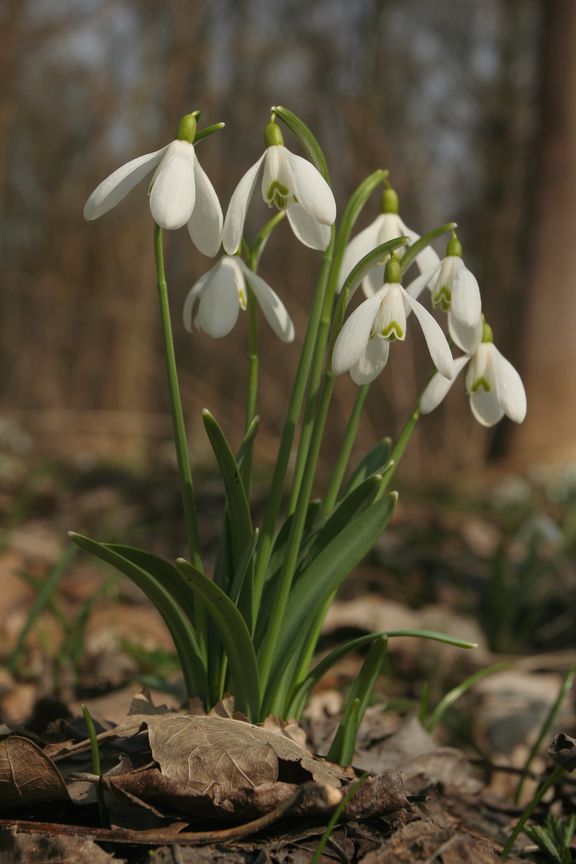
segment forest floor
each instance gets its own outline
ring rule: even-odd
[[[227,701],[206,717],[197,705],[183,705],[182,683],[168,633],[155,610],[129,581],[71,548],[65,532],[71,529],[102,539],[139,545],[173,560],[185,547],[176,482],[170,470],[144,477],[110,466],[38,464],[15,458],[4,462],[0,482],[0,651],[0,862],[202,862],[298,864],[312,860],[337,802],[364,772],[318,860],[322,862],[477,864],[496,861],[519,816],[553,766],[545,751],[556,733],[576,734],[570,676],[576,667],[573,627],[575,610],[576,485],[550,477],[501,477],[471,493],[453,489],[403,490],[394,521],[369,558],[346,583],[328,615],[320,646],[323,651],[347,638],[389,629],[436,629],[479,644],[474,652],[406,638],[391,641],[386,669],[360,731],[352,769],[340,770],[323,760],[349,688],[364,658],[350,657],[332,670],[314,693],[301,728],[274,722],[255,732],[256,742],[248,746],[247,784],[208,782],[212,757],[203,765],[209,774],[188,785],[178,779],[178,764],[191,759],[201,730],[207,742],[221,727],[232,740],[247,730]],[[533,815],[532,822],[559,836],[574,811],[576,787],[567,772],[556,782]],[[202,541],[209,556],[223,503],[217,482],[208,476],[201,480]],[[533,837],[521,834],[508,861],[571,861],[571,838],[544,852]],[[82,704],[86,704],[99,732],[106,814],[99,810]],[[170,723],[184,724],[186,735],[175,759],[164,747]],[[475,685],[456,689],[477,674]],[[531,758],[531,749],[543,730],[542,740]]]

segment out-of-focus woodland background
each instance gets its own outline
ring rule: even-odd
[[[262,151],[262,131],[271,104],[286,104],[309,123],[327,152],[340,208],[356,185],[376,167],[389,167],[406,222],[420,233],[450,219],[459,222],[467,262],[478,277],[498,346],[523,373],[528,391],[529,418],[520,430],[507,423],[489,434],[473,424],[461,386],[456,385],[442,409],[422,423],[409,460],[417,472],[474,466],[501,456],[520,466],[572,459],[576,440],[576,390],[574,386],[576,298],[576,5],[570,0],[454,0],[323,0],[167,0],[3,0],[0,11],[3,50],[0,55],[0,439],[3,447],[57,455],[95,453],[136,464],[149,464],[169,439],[170,427],[152,267],[151,221],[143,186],[101,221],[85,224],[80,213],[87,195],[115,166],[170,141],[180,115],[201,107],[205,125],[223,119],[228,127],[197,148],[225,208],[238,179]],[[247,330],[245,317],[226,341],[184,333],[180,313],[187,288],[209,267],[182,230],[169,236],[167,262],[178,354],[195,461],[208,454],[198,413],[209,406],[232,437],[241,433]],[[405,346],[396,346],[388,368],[372,389],[361,445],[400,429],[430,371],[421,337],[414,331]],[[261,272],[284,298],[301,339],[319,256],[300,246],[283,225],[264,255]],[[283,347],[263,328],[260,459],[272,459],[299,344]],[[345,422],[355,389],[347,377],[338,383],[325,467]],[[267,214],[253,205],[248,230],[257,230]],[[376,215],[377,197],[362,218],[365,224]]]

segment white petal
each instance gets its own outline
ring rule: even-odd
[[[103,215],[115,206],[148,174],[159,164],[169,145],[159,150],[136,158],[117,169],[98,185],[88,198],[84,208],[83,215],[86,220],[93,220]]]
[[[265,152],[260,158],[243,176],[239,182],[232,196],[224,222],[223,235],[223,244],[225,251],[229,254],[235,254],[241,242],[247,208],[253,193],[259,171],[265,156]]]
[[[406,336],[406,305],[404,299],[404,291],[399,283],[385,283],[382,292],[382,301],[374,322],[374,329],[379,336],[386,338],[404,340]]]
[[[456,319],[451,309],[448,314],[448,329],[451,338],[459,348],[469,354],[474,354],[481,342],[483,327],[481,318],[474,326],[469,327]]]
[[[237,281],[238,275],[235,267],[224,257],[213,270],[209,283],[202,293],[195,321],[196,326],[214,338],[220,338],[228,334],[234,326],[237,320],[240,307]]]
[[[332,359],[332,367],[335,374],[339,374],[349,370],[359,361],[367,346],[374,321],[382,300],[382,296],[376,296],[362,302],[348,318],[337,337],[334,348]]]
[[[504,409],[499,402],[496,393],[487,393],[480,389],[478,392],[470,394],[470,406],[474,417],[483,426],[490,427],[499,422],[504,416]]]
[[[353,381],[359,386],[370,383],[377,377],[386,365],[389,354],[389,342],[383,338],[374,337],[369,340],[365,351],[357,362],[350,370],[350,375]]]
[[[415,299],[419,297],[424,288],[434,279],[441,267],[441,262],[431,270],[422,273],[411,282],[406,288],[408,294]]]
[[[150,208],[155,222],[161,227],[168,230],[175,230],[186,224],[190,218],[195,204],[195,173],[194,169],[195,153],[193,145],[185,141],[173,141],[169,146],[166,153],[157,170],[152,182],[150,196]]]
[[[405,298],[419,322],[434,364],[440,373],[451,380],[455,375],[453,358],[447,341],[441,328],[433,317],[419,302],[408,295],[406,291],[402,289]]]
[[[451,310],[455,318],[467,327],[475,327],[481,318],[481,303],[480,290],[476,278],[465,266],[460,258],[461,265],[456,267],[452,289]]]
[[[285,149],[285,153],[292,178],[292,189],[298,201],[314,220],[328,226],[333,224],[336,218],[336,203],[331,188],[313,164],[306,159]]]
[[[213,186],[196,158],[194,169],[196,189],[196,201],[187,227],[192,240],[200,252],[210,257],[216,255],[220,247],[223,221],[223,216],[219,200]]]
[[[196,302],[204,291],[205,287],[213,275],[214,266],[195,283],[189,291],[186,297],[183,309],[183,320],[186,331],[193,332],[193,310]],[[215,267],[220,266],[216,263]]]
[[[494,369],[496,380],[496,392],[501,406],[507,416],[515,422],[520,423],[525,419],[527,408],[527,402],[524,386],[519,374],[510,362],[494,346]]]
[[[366,297],[371,297],[383,288],[385,273],[385,265],[379,264],[371,268],[362,281],[362,286],[363,292]]]
[[[291,319],[286,309],[280,299],[270,286],[259,276],[249,269],[242,260],[238,259],[237,263],[240,267],[245,278],[249,283],[267,321],[278,337],[283,341],[288,343],[294,340],[294,327]]]
[[[454,378],[448,379],[439,373],[435,373],[425,388],[420,398],[419,408],[422,414],[427,414],[434,410],[443,400],[451,388],[457,376],[470,359],[468,355],[454,360]]]
[[[340,269],[338,287],[338,291],[340,291],[347,277],[359,261],[374,248],[380,244],[378,239],[382,225],[383,215],[381,213],[371,224],[356,235],[347,245],[344,253]]]
[[[331,229],[329,226],[316,221],[304,209],[300,204],[294,204],[287,207],[287,217],[295,236],[306,246],[313,249],[324,251],[329,244],[331,235]]]
[[[440,258],[436,252],[431,246],[427,246],[424,250],[417,255],[415,261],[417,266],[422,274],[437,267],[440,262]],[[408,236],[413,243],[421,238],[418,234],[406,226],[404,222],[399,217],[400,229],[399,233]]]

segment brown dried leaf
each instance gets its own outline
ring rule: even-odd
[[[170,817],[174,814],[183,814],[192,819],[204,819],[245,821],[257,818],[271,811],[294,796],[296,788],[295,784],[280,782],[267,782],[256,787],[248,786],[237,788],[213,783],[206,792],[197,792],[187,783],[183,783],[167,778],[157,769],[148,769],[104,778],[104,784],[107,790],[115,793],[124,799],[124,803],[141,806],[145,810],[152,810],[156,816],[164,812]],[[331,812],[342,796],[335,788],[309,781],[291,812],[291,816],[317,815]]]
[[[153,758],[157,761],[166,777],[189,785],[198,790],[207,790],[214,783],[231,788],[254,787],[277,780],[279,772],[278,760],[297,763],[319,783],[338,787],[345,774],[339,767],[315,758],[304,747],[285,735],[234,719],[208,716],[171,715],[146,719]]]
[[[20,736],[12,736],[0,741],[0,807],[27,806],[37,803],[70,798],[65,783],[57,768],[38,746],[28,739]]]

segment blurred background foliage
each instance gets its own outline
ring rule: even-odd
[[[90,452],[143,465],[168,452],[170,427],[153,273],[151,220],[141,187],[102,220],[88,225],[81,217],[84,200],[99,181],[121,163],[169,142],[181,115],[200,107],[204,125],[224,119],[227,128],[197,147],[225,208],[238,179],[262,151],[262,132],[271,104],[285,104],[305,119],[326,150],[339,206],[370,171],[385,166],[400,196],[404,221],[420,233],[448,220],[458,221],[467,263],[478,276],[497,344],[526,377],[530,418],[519,431],[506,424],[490,433],[474,425],[461,386],[457,385],[441,409],[422,423],[408,460],[415,472],[479,466],[501,456],[518,463],[572,458],[576,397],[572,374],[576,211],[576,5],[570,0],[452,0],[316,0],[165,0],[3,0],[0,10],[3,49],[0,55],[0,435],[2,447],[33,447],[48,455]],[[209,454],[198,413],[209,406],[235,443],[241,433],[248,329],[245,317],[224,342],[185,333],[180,312],[188,287],[210,266],[181,230],[168,238],[168,273],[179,361],[194,458],[199,463]],[[297,327],[297,343],[286,348],[262,326],[259,459],[270,462],[283,420],[290,374],[296,363],[320,256],[296,244],[284,225],[270,242],[260,272],[283,297]],[[400,430],[430,370],[421,337],[413,332],[405,346],[395,346],[388,369],[372,387],[359,447]],[[327,472],[352,403],[355,386],[345,377],[336,386],[330,439],[324,453]],[[253,205],[247,231],[257,231],[267,214]],[[362,216],[361,228],[376,215],[376,199]]]

